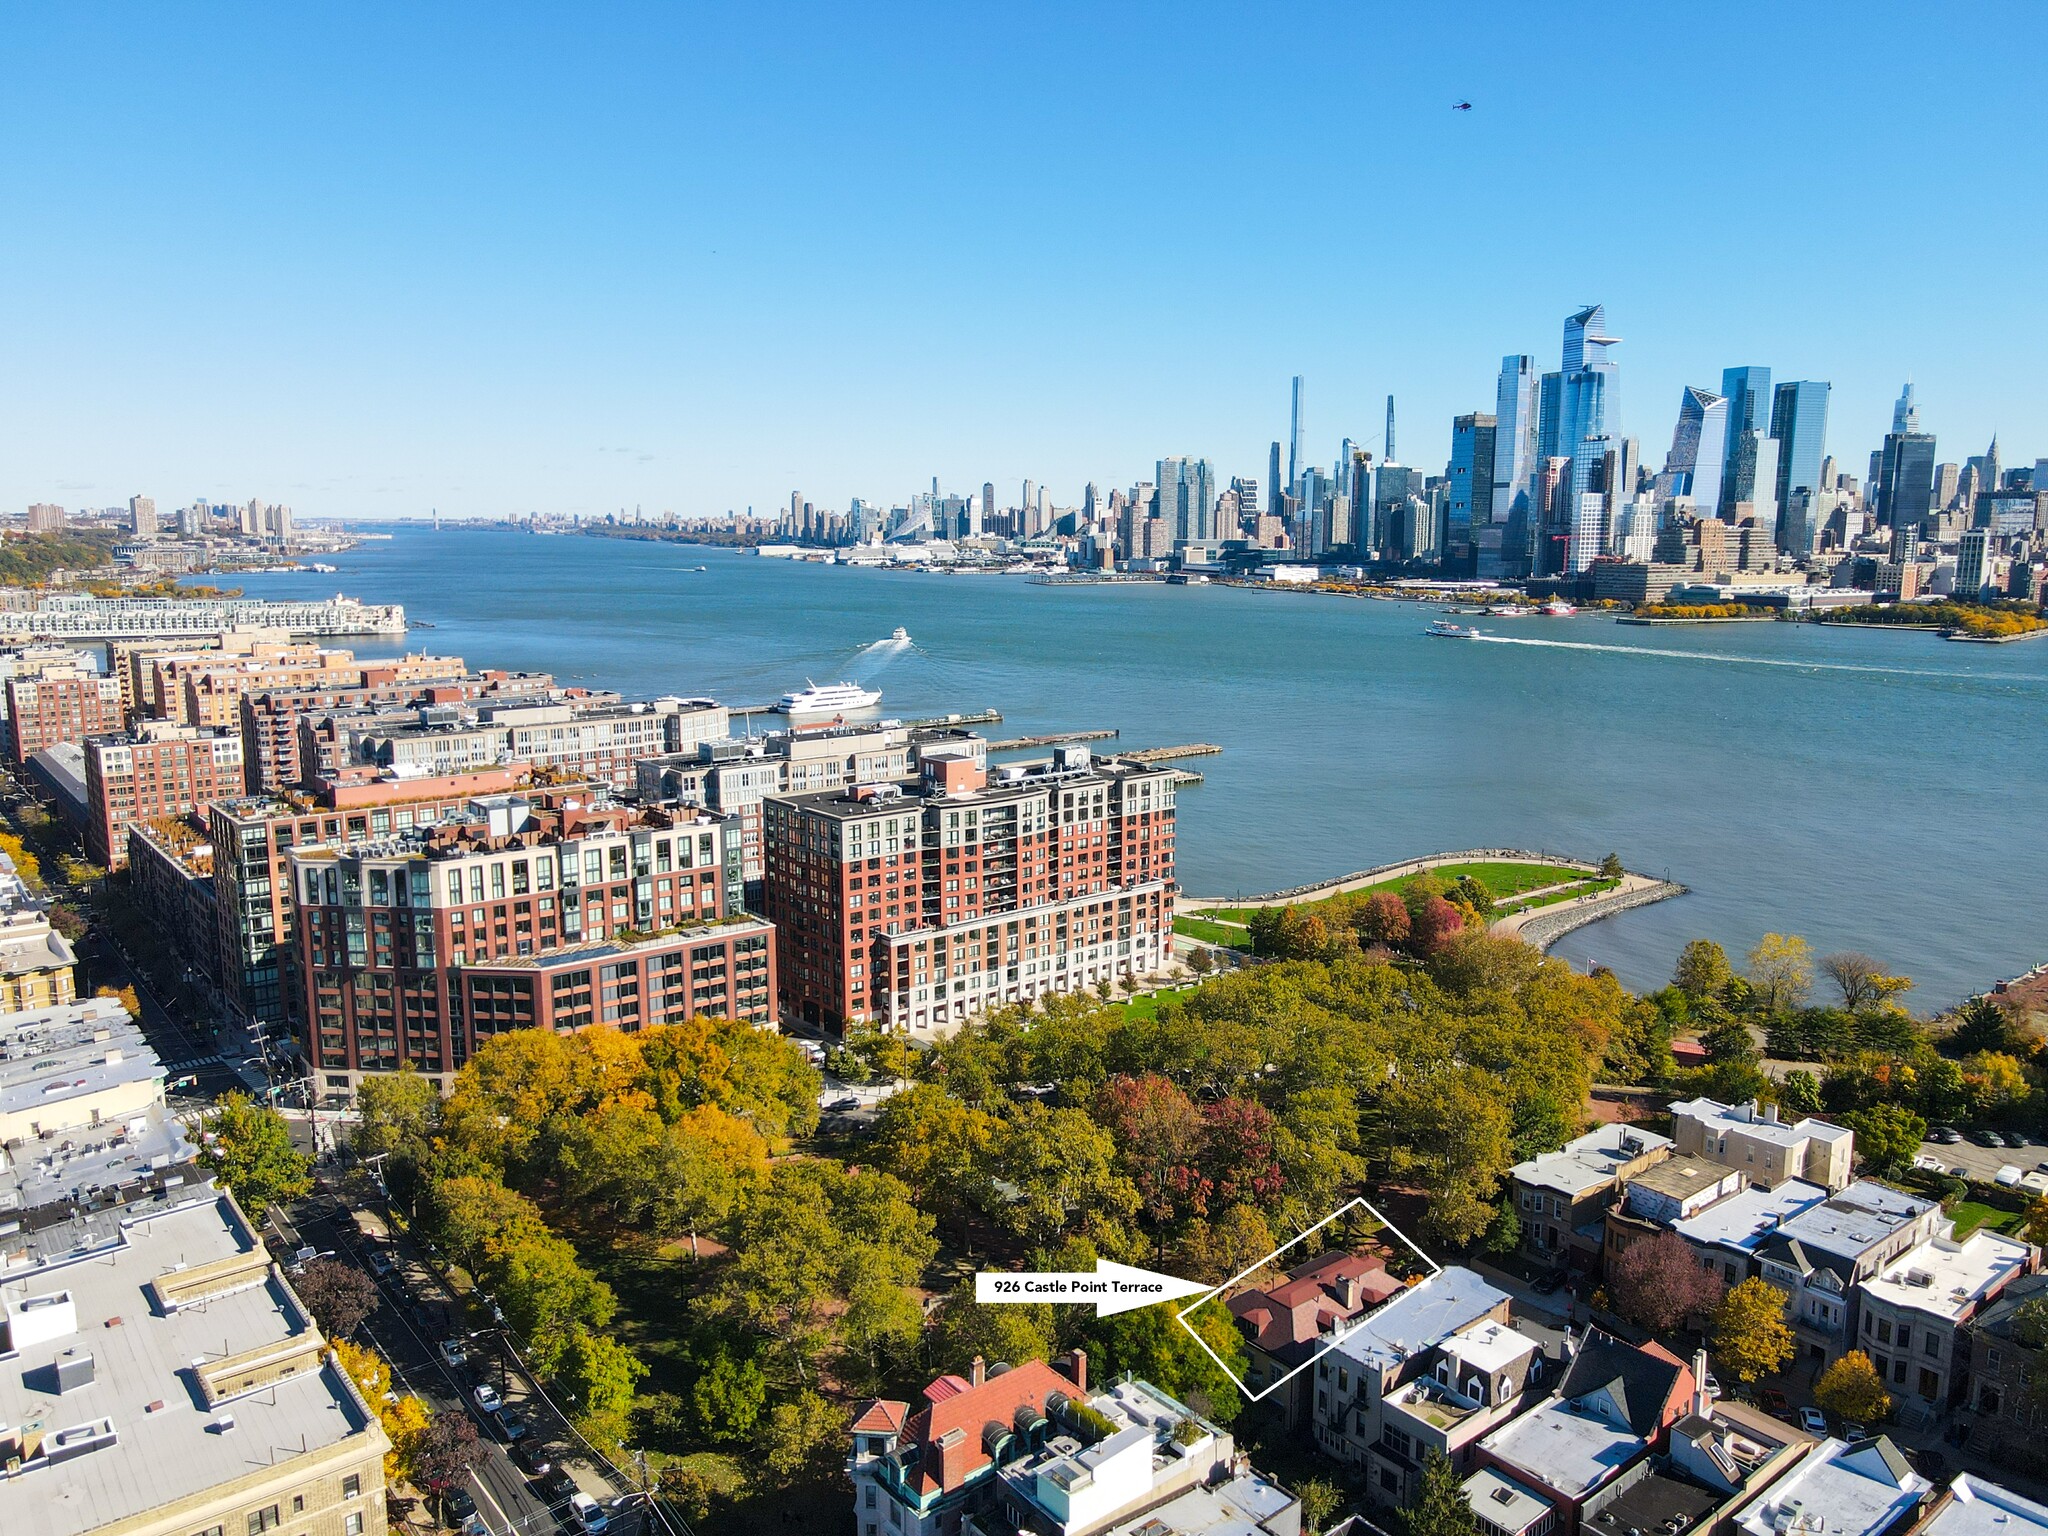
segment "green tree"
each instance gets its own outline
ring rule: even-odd
[[[1482,1234],[1493,1219],[1493,1200],[1513,1157],[1510,1108],[1503,1101],[1499,1079],[1474,1065],[1416,1078],[1401,1078],[1381,1101],[1390,1160],[1395,1170],[1414,1178],[1430,1199],[1421,1225],[1430,1238],[1462,1250]]]
[[[1625,874],[1625,869],[1618,853],[1611,852],[1603,857],[1599,867],[1599,873],[1602,878],[1620,880]]]
[[[2025,1031],[2016,1016],[1989,995],[1980,995],[1969,1000],[1954,1011],[1950,1033],[1939,1042],[1944,1052],[1959,1057],[1987,1051],[2023,1055],[2026,1045]]]
[[[587,1413],[606,1415],[623,1414],[630,1410],[638,1382],[647,1375],[647,1367],[630,1351],[605,1334],[575,1326],[562,1352],[554,1377],[570,1401]]]
[[[1971,1103],[1969,1086],[1962,1068],[1956,1061],[1943,1057],[1937,1057],[1923,1065],[1918,1077],[1919,1109],[1930,1122],[1946,1124],[1962,1118],[1970,1112]]]
[[[351,1143],[358,1156],[366,1158],[426,1148],[437,1128],[441,1101],[434,1080],[423,1075],[408,1060],[397,1073],[365,1074],[357,1090],[359,1122]]]
[[[1734,978],[1732,968],[1721,945],[1711,940],[1696,939],[1685,946],[1674,968],[1673,985],[1689,998],[1695,1000],[1720,998]]]
[[[1778,1370],[1794,1353],[1794,1337],[1785,1322],[1787,1293],[1759,1278],[1750,1277],[1728,1290],[1714,1318],[1713,1337],[1716,1356],[1735,1378],[1746,1385]]]
[[[1891,1399],[1870,1358],[1860,1350],[1851,1350],[1829,1365],[1814,1386],[1814,1399],[1819,1406],[1847,1420],[1868,1423],[1883,1419],[1891,1410]]]
[[[1120,1169],[1116,1139],[1083,1110],[1072,1108],[1049,1109],[1035,1102],[1021,1106],[997,1126],[989,1153],[989,1172],[994,1176],[981,1189],[993,1220],[1016,1236],[1043,1243],[1056,1242],[1070,1230],[1084,1230],[1099,1238],[1113,1237],[1136,1215],[1140,1201],[1136,1184]],[[998,1192],[994,1180],[1015,1193]]]
[[[1463,1492],[1462,1481],[1450,1460],[1432,1447],[1426,1452],[1414,1500],[1401,1514],[1401,1525],[1404,1536],[1478,1536],[1479,1529],[1473,1509]]]
[[[300,1199],[312,1189],[312,1161],[293,1146],[288,1125],[275,1110],[257,1105],[241,1092],[232,1092],[198,1122],[201,1144],[200,1163],[222,1179],[251,1220],[260,1223],[272,1203]]]
[[[1085,1325],[1091,1362],[1100,1361],[1105,1374],[1130,1372],[1157,1385],[1213,1421],[1228,1422],[1240,1412],[1241,1400],[1234,1376],[1241,1380],[1246,1368],[1244,1341],[1235,1323],[1221,1303],[1209,1301],[1189,1314],[1187,1328],[1177,1319],[1177,1303],[1163,1303],[1100,1319]],[[1190,1326],[1230,1368],[1227,1372],[1190,1336]]]
[[[703,1362],[689,1393],[690,1408],[700,1434],[712,1442],[736,1443],[750,1439],[767,1408],[769,1389],[765,1374],[754,1357],[721,1345]]]
[[[813,1390],[806,1389],[775,1405],[763,1427],[759,1445],[764,1465],[774,1479],[783,1484],[824,1476],[843,1449],[851,1416],[845,1408],[831,1402]]]
[[[526,1339],[530,1361],[544,1375],[556,1371],[566,1348],[581,1330],[603,1328],[617,1311],[612,1289],[582,1266],[571,1244],[550,1234],[524,1237],[489,1253],[485,1272],[509,1324]]]
[[[921,1084],[895,1094],[885,1103],[877,1119],[871,1153],[875,1164],[901,1178],[919,1207],[938,1210],[964,1223],[971,1208],[984,1204],[991,1145],[999,1125],[994,1115],[963,1103],[936,1084]]]
[[[1328,1480],[1318,1477],[1310,1477],[1299,1484],[1296,1491],[1300,1502],[1302,1518],[1307,1536],[1319,1536],[1325,1525],[1341,1506],[1342,1499],[1339,1489]]]
[[[1748,980],[1763,1011],[1770,1014],[1802,1006],[1810,994],[1813,983],[1813,964],[1810,946],[1803,937],[1767,932],[1748,954]]]
[[[989,1366],[997,1363],[1020,1364],[1056,1353],[1053,1309],[1047,1304],[983,1305],[976,1302],[974,1281],[969,1277],[942,1299],[935,1312],[932,1340],[935,1364],[942,1370],[965,1374],[977,1355]]]
[[[1511,1254],[1520,1247],[1522,1240],[1522,1227],[1511,1199],[1504,1199],[1498,1206],[1486,1232],[1484,1241],[1487,1251],[1496,1254]]]
[[[1925,1138],[1927,1125],[1921,1117],[1893,1103],[1882,1103],[1842,1115],[1841,1122],[1855,1133],[1857,1150],[1873,1170],[1888,1172],[1909,1166]]]
[[[1813,1072],[1802,1069],[1794,1069],[1786,1072],[1778,1081],[1777,1100],[1781,1108],[1790,1116],[1805,1117],[1818,1114],[1823,1107],[1819,1081]]]

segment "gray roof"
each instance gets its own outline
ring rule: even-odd
[[[164,1069],[135,1022],[117,1000],[96,998],[48,1008],[0,1016],[0,1113],[18,1113],[60,1098],[69,1098],[164,1076]]]
[[[1390,1369],[1480,1320],[1509,1299],[1508,1295],[1463,1266],[1444,1268],[1386,1302],[1336,1339],[1335,1351],[1378,1369]]]
[[[1796,1240],[1809,1259],[1832,1269],[1827,1259],[1852,1261],[1934,1207],[1937,1202],[1861,1179],[1834,1195],[1785,1220],[1778,1229],[1786,1238]]]
[[[0,1371],[0,1424],[53,1435],[76,1426],[92,1426],[93,1447],[51,1466],[38,1456],[16,1476],[0,1482],[0,1527],[11,1536],[76,1536],[139,1515],[271,1466],[361,1435],[366,1452],[382,1448],[381,1434],[360,1398],[329,1359],[250,1393],[209,1404],[196,1367],[288,1340],[319,1343],[313,1323],[268,1259],[260,1259],[256,1285],[210,1294],[201,1305],[165,1310],[150,1284],[183,1264],[188,1270],[259,1250],[257,1237],[228,1197],[210,1192],[142,1219],[126,1221],[99,1247],[0,1271],[0,1301],[14,1314],[27,1298],[68,1295],[76,1326],[16,1351]],[[91,1357],[91,1381],[58,1393],[53,1366],[67,1350]],[[223,1429],[223,1412],[232,1412],[235,1426]]]

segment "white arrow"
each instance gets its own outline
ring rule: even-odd
[[[978,1272],[976,1278],[976,1301],[983,1304],[1032,1303],[1094,1304],[1099,1318],[1214,1290],[1210,1285],[1098,1259],[1095,1272]]]

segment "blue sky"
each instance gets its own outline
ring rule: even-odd
[[[1980,451],[1996,429],[2008,464],[2048,454],[2040,174],[2048,128],[2031,83],[2048,28],[2042,6],[1767,5],[1379,6],[1351,5],[10,7],[1,18],[0,505],[267,497],[311,514],[710,511],[788,498],[899,500],[937,475],[949,490],[1038,479],[1061,501],[1147,476],[1158,455],[1193,452],[1262,479],[1294,372],[1307,376],[1309,441],[1324,460],[1347,432],[1377,447],[1385,394],[1399,396],[1403,460],[1439,467],[1454,412],[1489,408],[1500,354],[1523,350],[1554,367],[1564,313],[1601,300],[1622,337],[1624,427],[1661,463],[1681,387],[1741,362],[1835,382],[1829,446],[1858,471],[1909,375],[1946,460]]]

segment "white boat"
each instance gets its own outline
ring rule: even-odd
[[[908,644],[912,640],[906,628],[898,626],[893,629],[889,638],[892,642]]]
[[[1459,625],[1446,619],[1439,619],[1432,622],[1424,632],[1429,637],[1475,639],[1479,638],[1479,633],[1475,628]]]
[[[1492,606],[1480,611],[1489,616],[1511,618],[1533,616],[1539,613],[1539,609],[1531,606],[1509,604]]]
[[[1578,611],[1574,605],[1562,599],[1553,599],[1542,605],[1542,611],[1545,615],[1554,616],[1568,616],[1575,615]]]
[[[831,715],[872,708],[880,703],[880,691],[866,690],[848,681],[820,686],[808,681],[806,689],[785,695],[778,703],[778,711],[793,717],[803,715]]]

